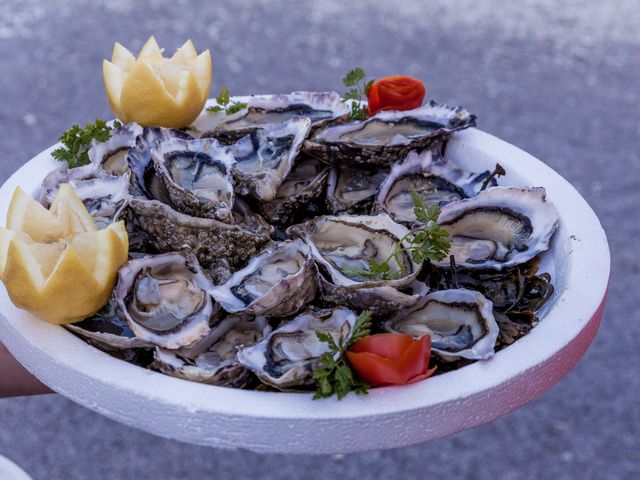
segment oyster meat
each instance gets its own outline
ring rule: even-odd
[[[211,345],[203,352],[193,358],[189,358],[174,351],[160,348],[156,348],[152,367],[168,375],[196,382],[228,387],[242,388],[248,384],[253,377],[250,371],[238,362],[237,353],[240,348],[250,347],[270,333],[271,329],[265,317],[252,317],[236,315],[229,315],[212,328]]]
[[[333,164],[343,164],[351,166],[355,163],[373,165],[390,165],[407,156],[411,150],[421,151],[446,139],[452,132],[475,126],[476,117],[461,107],[451,107],[431,101],[421,107],[406,111],[382,111],[364,121],[358,121],[335,125],[331,125],[318,129],[304,145],[304,152]]]
[[[227,312],[267,316],[289,316],[295,314],[314,298],[317,287],[317,268],[313,260],[309,247],[300,240],[292,240],[268,246],[259,254],[251,259],[246,267],[234,273],[226,283],[211,289],[210,294]]]
[[[310,128],[310,119],[306,117],[295,116],[285,122],[278,124],[271,124],[254,130],[230,147],[236,162],[234,174],[236,181],[236,191],[243,196],[250,195],[260,201],[269,201],[274,200],[278,189],[291,170],[300,150],[302,143],[307,136]]]
[[[212,286],[208,277],[201,268],[194,256],[177,253],[167,253],[160,255],[153,255],[131,260],[120,268],[114,294],[119,313],[123,316],[137,337],[167,349],[191,348],[210,334],[211,324],[216,322],[217,307],[207,292]]]
[[[526,262],[549,248],[549,242],[558,225],[559,215],[554,205],[547,201],[544,188],[512,187],[492,187],[471,198],[453,202],[443,207],[438,222],[449,233],[451,244],[450,254],[454,256],[457,265],[469,268],[486,268],[499,270]],[[443,267],[446,262],[434,263]]]
[[[418,306],[399,312],[386,323],[386,331],[419,337],[430,334],[432,351],[445,361],[452,361],[462,358],[477,360],[490,358],[494,353],[494,349],[499,333],[499,329],[492,312],[492,302],[478,292],[465,289],[453,289],[433,292],[425,296]]]
[[[425,151],[421,153],[411,152],[404,161],[393,165],[390,173],[382,183],[377,198],[377,209],[387,213],[397,222],[407,224],[412,224],[416,222],[412,192],[416,192],[423,201],[426,207],[436,204],[443,205],[458,200],[474,196],[481,190],[483,182],[488,178],[490,172],[486,171],[478,174],[465,171],[449,161],[445,160],[436,153],[431,151]]]
[[[318,367],[319,357],[330,350],[328,345],[317,338],[316,331],[324,332],[330,335],[338,342],[340,337],[348,340],[357,319],[355,313],[346,308],[338,307],[331,309],[308,309],[291,320],[284,323],[256,344],[250,347],[240,349],[238,359],[241,364],[253,371],[262,382],[281,390],[301,387],[313,384],[312,372]]]

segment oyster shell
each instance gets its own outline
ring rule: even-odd
[[[78,323],[65,325],[65,328],[106,350],[125,350],[137,348],[153,348],[154,346],[151,342],[137,337],[122,316],[118,314],[114,304],[110,302],[102,309],[94,315]]]
[[[489,176],[490,172],[486,171],[479,174],[465,171],[431,151],[425,151],[421,153],[411,152],[402,163],[394,164],[390,173],[381,185],[376,204],[377,209],[389,214],[394,221],[406,224],[412,224],[416,222],[412,192],[416,192],[428,207],[436,203],[442,205],[465,198],[471,197],[480,192],[484,180]]]
[[[457,265],[469,268],[486,268],[499,270],[526,262],[549,248],[549,242],[558,225],[559,215],[554,205],[547,201],[544,188],[510,187],[494,187],[480,192],[477,196],[448,204],[443,207],[438,222],[449,233],[451,244],[450,255],[454,255]],[[446,265],[446,262],[435,262],[436,265]]]
[[[256,344],[250,347],[240,349],[238,359],[241,364],[253,371],[262,382],[282,390],[314,384],[312,373],[318,366],[319,357],[330,350],[328,345],[317,338],[316,331],[326,332],[338,341],[340,337],[348,340],[357,319],[356,314],[347,308],[337,307],[337,308],[321,310],[315,309],[308,309],[291,320],[284,323]]]
[[[227,282],[210,290],[211,295],[227,312],[267,316],[289,316],[295,314],[314,298],[317,287],[317,268],[313,260],[308,246],[299,239],[275,244],[266,248],[259,254],[250,260],[247,266],[233,274]]]
[[[330,172],[327,183],[327,204],[331,212],[335,214],[344,212],[353,214],[362,213],[369,213],[381,184],[389,173],[389,169],[381,168],[370,169],[362,168],[351,168],[344,165],[340,167],[333,167]]]
[[[154,169],[161,182],[171,203],[181,212],[199,217],[214,218],[227,223],[233,223],[232,210],[234,193],[231,177],[231,171],[235,161],[228,147],[221,147],[217,141],[212,139],[187,140],[173,137],[160,142],[150,150]]]
[[[255,130],[239,140],[230,147],[236,161],[234,176],[236,180],[236,191],[241,195],[250,195],[262,202],[274,200],[278,189],[291,170],[300,150],[302,143],[307,136],[310,128],[310,119],[306,117],[295,116],[285,122],[278,124],[271,124]]]
[[[211,345],[203,352],[193,358],[189,358],[174,351],[160,348],[156,348],[152,367],[168,375],[196,382],[228,387],[242,388],[250,382],[254,375],[237,361],[238,348],[250,347],[270,333],[271,329],[265,317],[256,318],[237,315],[232,315],[226,317],[212,328]]]
[[[127,158],[129,149],[135,145],[137,137],[142,133],[143,129],[141,126],[135,123],[130,123],[118,128],[112,130],[109,140],[105,142],[99,142],[93,141],[87,153],[92,163],[99,165],[103,170],[112,175],[124,175],[129,169]]]
[[[129,172],[119,175],[112,175],[103,170],[97,163],[93,163],[70,169],[65,162],[63,165],[49,173],[42,182],[39,200],[45,207],[49,207],[62,183],[69,183],[94,219],[99,229],[105,228],[116,220],[129,194]]]
[[[246,210],[238,214],[234,213],[237,223],[232,225],[213,219],[193,217],[176,211],[161,201],[133,198],[127,203],[130,211],[128,228],[144,234],[144,240],[150,247],[159,252],[169,252],[187,249],[194,253],[203,266],[208,267],[216,264],[222,259],[226,259],[232,267],[239,267],[263,245],[269,241],[273,228],[256,215]]]
[[[352,165],[356,163],[372,165],[390,165],[405,157],[412,150],[423,150],[448,138],[452,132],[475,126],[476,117],[461,107],[452,107],[431,101],[421,107],[406,111],[382,111],[364,121],[359,121],[336,125],[330,125],[319,129],[304,145],[303,152],[330,163]]]
[[[408,232],[406,228],[392,221],[388,215],[382,214],[375,216],[351,216],[347,215],[318,217],[303,224],[290,227],[287,232],[292,236],[302,238],[309,246],[320,271],[320,282],[323,298],[332,303],[360,308],[371,308],[374,314],[382,315],[403,306],[414,305],[420,296],[412,293],[403,293],[397,290],[406,287],[415,280],[420,268],[406,252],[401,252],[396,258],[388,259],[397,244]],[[368,270],[370,260],[379,263],[388,261],[390,268],[390,278],[371,278],[358,271]]]
[[[493,356],[499,329],[492,312],[492,302],[478,292],[465,289],[452,289],[429,293],[418,306],[399,312],[385,324],[386,330],[391,332],[411,335],[415,337],[430,335],[432,352],[445,361],[452,361],[462,358],[478,360],[487,359]]]
[[[193,256],[177,253],[168,253],[160,255],[153,255],[131,260],[120,268],[114,294],[119,313],[123,316],[137,337],[167,349],[191,348],[210,334],[212,323],[217,313],[217,307],[207,293],[212,284]]]
[[[268,95],[254,95],[248,98],[246,108],[224,119],[213,131],[206,132],[201,136],[213,136],[219,139],[224,143],[230,144],[249,134],[258,128],[263,128],[269,125],[285,122],[296,116],[309,117],[312,127],[318,127],[327,123],[346,119],[351,111],[337,92],[316,92],[300,91],[288,94]]]
[[[308,205],[321,197],[330,169],[323,163],[316,159],[308,157],[303,157],[298,161],[277,191],[274,199],[269,202],[256,202],[259,211],[270,223],[282,226],[290,225],[294,219],[306,210]]]

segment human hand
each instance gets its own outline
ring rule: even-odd
[[[0,398],[41,394],[48,393],[52,393],[51,390],[40,382],[21,365],[19,364],[2,343],[0,343]]]

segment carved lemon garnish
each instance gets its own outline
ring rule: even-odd
[[[112,109],[118,118],[125,122],[136,122],[145,126],[160,126],[176,128],[182,128],[191,124],[203,109],[209,93],[212,69],[210,52],[207,50],[198,55],[190,39],[178,48],[172,57],[166,58],[152,35],[142,48],[137,58],[123,46],[116,42],[114,48],[111,62],[103,60],[103,73],[108,99]]]
[[[94,221],[77,195],[68,184],[62,184],[51,207],[47,209],[18,188],[13,195],[7,216],[7,228],[0,229],[0,277],[13,303],[17,306],[48,322],[58,324],[73,323],[94,314],[107,302],[114,285],[118,268],[128,259],[128,238],[123,222],[114,223],[102,230],[97,230]]]

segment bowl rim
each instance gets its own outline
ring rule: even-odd
[[[561,227],[556,234],[571,234],[562,242],[568,242],[566,288],[562,289],[542,321],[530,333],[496,354],[492,359],[475,363],[412,385],[372,389],[367,397],[351,394],[340,401],[334,398],[314,402],[311,394],[250,391],[201,384],[172,377],[121,361],[91,346],[61,327],[48,324],[13,306],[4,287],[0,285],[0,338],[21,363],[52,389],[91,409],[142,428],[139,421],[122,413],[114,412],[100,404],[119,401],[116,397],[137,398],[189,413],[259,420],[314,420],[365,419],[376,416],[394,416],[437,407],[485,392],[489,394],[502,385],[551,359],[578,337],[604,301],[610,272],[610,254],[605,234],[595,214],[573,186],[544,163],[509,143],[476,129],[455,133],[446,149],[459,149],[461,155],[470,145],[489,158],[497,157],[507,169],[513,168],[531,184],[544,186],[549,200],[554,203],[560,213]],[[0,188],[0,220],[5,218],[8,204],[15,187],[20,185],[32,192],[47,172],[56,165],[50,154],[55,145],[40,153],[15,172]],[[108,400],[86,390],[87,385],[107,393]]]

